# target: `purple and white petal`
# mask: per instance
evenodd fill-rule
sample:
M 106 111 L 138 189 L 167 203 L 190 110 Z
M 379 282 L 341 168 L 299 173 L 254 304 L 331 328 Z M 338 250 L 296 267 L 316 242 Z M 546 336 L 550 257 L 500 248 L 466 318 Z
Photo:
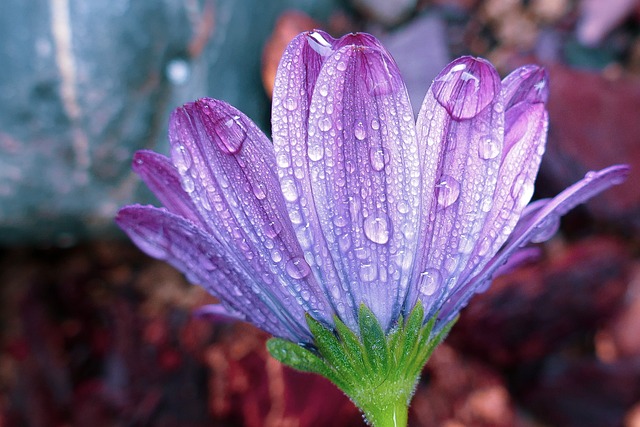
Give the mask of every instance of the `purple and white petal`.
M 147 150 L 140 150 L 134 155 L 134 159 L 132 165 L 133 170 L 137 173 L 166 209 L 178 215 L 188 219 L 203 228 L 204 224 L 190 196 L 182 187 L 178 172 L 171 162 L 166 156 Z
M 227 253 L 236 252 L 242 268 L 254 276 L 262 285 L 256 292 L 269 292 L 298 319 L 304 319 L 304 313 L 309 313 L 328 325 L 332 324 L 332 311 L 305 258 L 291 225 L 275 170 L 273 146 L 252 121 L 236 109 L 221 101 L 202 99 L 176 110 L 172 115 L 169 133 L 171 145 L 172 159 L 180 174 L 183 186 L 193 199 L 197 210 L 206 222 L 206 231 L 224 245 Z
M 249 321 L 272 334 L 294 340 L 309 340 L 309 333 L 304 322 L 304 314 L 295 316 L 296 311 L 285 305 L 282 300 L 267 289 L 263 289 L 259 279 L 243 269 L 233 253 L 226 252 L 222 244 L 204 232 L 191 222 L 164 209 L 147 206 L 133 205 L 120 210 L 116 219 L 117 223 L 129 236 L 139 248 L 152 257 L 164 260 L 185 274 L 189 281 L 199 284 L 221 300 L 234 311 L 240 313 Z
M 381 48 L 379 42 L 372 36 L 365 34 L 351 34 L 336 40 L 320 31 L 301 34 L 289 45 L 280 64 L 275 82 L 272 117 L 272 127 L 278 174 L 289 214 L 298 238 L 301 243 L 308 262 L 324 291 L 330 298 L 334 310 L 344 322 L 353 327 L 357 321 L 356 314 L 359 307 L 355 297 L 349 293 L 349 282 L 344 281 L 346 276 L 339 272 L 340 266 L 335 264 L 330 252 L 312 195 L 312 183 L 309 165 L 314 154 L 313 150 L 309 151 L 308 140 L 309 113 L 312 93 L 329 93 L 327 83 L 333 79 L 325 73 L 323 84 L 316 84 L 324 62 L 334 54 L 336 50 L 349 45 L 373 48 Z M 374 159 L 384 161 L 385 153 L 373 153 Z M 328 73 L 336 72 L 335 63 Z
M 557 196 L 546 203 L 532 215 L 527 216 L 522 223 L 518 223 L 516 230 L 505 245 L 487 264 L 481 272 L 470 280 L 449 299 L 440 312 L 442 324 L 457 314 L 460 310 L 479 289 L 483 289 L 485 282 L 489 281 L 506 262 L 518 251 L 531 242 L 540 241 L 541 237 L 551 237 L 550 230 L 556 230 L 559 218 L 578 205 L 583 203 L 605 190 L 615 185 L 621 184 L 628 177 L 629 167 L 625 165 L 617 165 L 595 172 L 588 172 L 584 179 L 569 187 Z
M 413 306 L 419 298 L 425 306 L 425 311 L 428 315 L 439 307 L 449 290 L 457 285 L 460 271 L 465 267 L 484 224 L 491 206 L 486 199 L 491 197 L 496 186 L 503 146 L 504 108 L 500 94 L 500 79 L 492 65 L 483 59 L 464 57 L 451 63 L 437 76 L 427 94 L 417 120 L 417 130 L 420 147 L 422 169 L 422 215 L 420 231 L 421 240 L 414 273 L 415 286 L 407 301 L 407 309 Z
M 371 47 L 347 45 L 326 59 L 315 86 L 310 109 L 306 160 L 310 169 L 304 179 L 309 180 L 320 229 L 328 246 L 329 256 L 318 256 L 318 263 L 331 262 L 336 268 L 341 285 L 329 283 L 329 291 L 335 300 L 351 298 L 355 303 L 351 308 L 353 315 L 345 322 L 355 329 L 355 316 L 358 305 L 364 303 L 371 309 L 384 328 L 390 328 L 400 312 L 409 282 L 415 249 L 419 207 L 419 165 L 412 112 L 405 86 L 396 65 L 386 52 Z M 311 242 L 302 242 L 306 250 L 313 250 Z

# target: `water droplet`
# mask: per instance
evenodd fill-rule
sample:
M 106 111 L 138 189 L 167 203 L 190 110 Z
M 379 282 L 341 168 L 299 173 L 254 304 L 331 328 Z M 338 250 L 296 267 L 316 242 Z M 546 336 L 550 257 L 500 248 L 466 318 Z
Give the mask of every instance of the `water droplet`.
M 324 37 L 324 36 L 316 31 L 313 31 L 307 34 L 307 41 L 310 47 L 320 55 L 323 56 L 328 56 L 333 51 L 331 45 Z
M 184 145 L 172 146 L 172 159 L 174 164 L 180 173 L 183 174 L 191 167 L 192 163 L 192 159 L 189 153 Z
M 467 254 L 471 252 L 473 250 L 474 244 L 474 240 L 471 236 L 467 235 L 462 235 L 461 234 L 460 239 L 458 246 L 458 251 L 463 254 Z
M 294 98 L 286 98 L 283 103 L 283 105 L 287 110 L 292 111 L 296 109 L 298 105 L 297 100 Z
M 541 223 L 537 225 L 531 238 L 531 243 L 540 243 L 549 240 L 558 230 L 560 226 L 560 220 L 559 216 L 555 215 L 550 215 L 543 219 Z
M 458 181 L 454 178 L 448 175 L 443 175 L 440 180 L 439 184 L 437 184 L 437 201 L 440 206 L 445 207 L 450 206 L 457 201 L 459 196 L 460 190 L 460 185 Z
M 489 251 L 491 249 L 492 241 L 493 240 L 488 237 L 484 237 L 481 241 L 478 248 L 478 254 L 479 256 L 484 257 Z
M 320 119 L 319 119 L 317 124 L 319 129 L 322 131 L 329 131 L 332 127 L 332 123 L 330 118 L 328 117 L 324 117 Z
M 493 205 L 493 201 L 491 197 L 484 197 L 480 205 L 480 210 L 483 212 L 488 213 L 491 209 Z
M 280 222 L 276 221 L 272 221 L 265 223 L 263 227 L 263 231 L 267 237 L 268 237 L 272 239 L 274 238 L 281 232 L 282 228 Z
M 291 164 L 289 154 L 284 151 L 278 153 L 276 157 L 277 165 L 282 168 L 286 168 L 290 166 Z
M 320 144 L 312 144 L 314 145 L 309 145 L 308 150 L 308 156 L 310 160 L 314 161 L 318 161 L 322 159 L 324 155 L 324 149 L 322 145 Z
M 390 235 L 389 220 L 386 214 L 381 213 L 367 217 L 364 221 L 363 226 L 365 236 L 374 243 L 381 244 L 385 244 L 389 241 Z
M 306 277 L 310 274 L 311 270 L 310 266 L 303 257 L 298 256 L 292 258 L 286 263 L 285 268 L 287 274 L 294 279 L 302 279 Z
M 364 282 L 369 282 L 375 280 L 377 276 L 377 263 L 367 263 L 360 266 L 360 279 Z
M 339 227 L 343 227 L 347 225 L 348 223 L 348 221 L 346 217 L 342 215 L 337 215 L 333 217 L 333 221 L 336 226 Z
M 499 142 L 495 139 L 490 136 L 485 136 L 480 138 L 478 145 L 478 154 L 480 158 L 485 159 L 492 159 L 498 156 L 501 151 Z
M 380 129 L 380 123 L 377 119 L 373 119 L 371 122 L 371 126 L 373 130 L 377 130 Z
M 275 249 L 271 252 L 271 257 L 274 262 L 280 262 L 282 259 L 282 254 L 279 250 Z
M 354 130 L 354 134 L 357 139 L 361 141 L 365 139 L 366 135 L 366 131 L 365 131 L 363 123 L 359 121 L 359 122 L 356 123 Z
M 383 147 L 374 148 L 372 147 L 369 152 L 371 165 L 374 170 L 379 171 L 383 170 L 385 166 L 389 163 L 390 159 L 390 155 L 388 150 Z
M 428 296 L 433 295 L 438 288 L 442 285 L 443 278 L 439 270 L 433 268 L 429 268 L 422 272 L 419 277 L 418 284 L 420 291 L 424 294 Z
M 192 193 L 195 189 L 195 184 L 192 178 L 187 176 L 183 176 L 182 179 L 182 188 L 188 193 Z
M 259 181 L 257 182 L 252 182 L 250 183 L 252 191 L 255 197 L 259 200 L 263 200 L 266 198 L 267 194 L 267 188 L 264 182 Z
M 328 94 L 328 86 L 325 84 L 318 87 L 318 91 L 321 96 L 326 97 Z
M 239 116 L 235 116 L 229 117 L 224 121 L 224 127 L 217 125 L 217 132 L 215 133 L 214 140 L 220 150 L 228 154 L 234 154 L 240 151 L 244 142 L 247 137 L 247 131 Z
M 291 202 L 295 202 L 299 197 L 296 186 L 295 182 L 292 178 L 287 176 L 281 180 L 281 189 L 284 197 L 287 201 Z
M 347 67 L 347 66 L 346 62 L 342 61 L 340 61 L 336 66 L 336 68 L 340 71 L 345 71 Z
M 397 207 L 398 212 L 405 214 L 409 212 L 409 205 L 406 201 L 402 200 L 398 202 Z

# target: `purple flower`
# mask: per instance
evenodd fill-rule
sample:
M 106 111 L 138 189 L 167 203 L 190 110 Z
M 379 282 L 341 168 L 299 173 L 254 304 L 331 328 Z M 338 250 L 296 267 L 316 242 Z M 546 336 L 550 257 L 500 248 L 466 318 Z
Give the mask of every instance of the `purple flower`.
M 393 59 L 373 36 L 353 33 L 336 40 L 320 30 L 296 36 L 283 55 L 275 82 L 272 117 L 273 143 L 244 114 L 222 101 L 204 98 L 174 111 L 169 128 L 171 159 L 147 150 L 136 153 L 133 167 L 165 207 L 124 206 L 116 221 L 142 250 L 154 257 L 166 260 L 222 301 L 208 311 L 248 321 L 276 336 L 308 344 L 314 340 L 305 319 L 306 313 L 330 328 L 336 317 L 357 332 L 360 304 L 369 308 L 387 332 L 420 301 L 427 319 L 438 313 L 440 326 L 452 319 L 474 294 L 485 289 L 498 271 L 526 257 L 526 244 L 546 240 L 556 231 L 560 215 L 625 178 L 629 169 L 622 165 L 591 173 L 553 199 L 530 202 L 547 134 L 547 73 L 536 65 L 519 68 L 501 81 L 494 67 L 484 59 L 462 57 L 449 64 L 434 80 L 415 123 L 404 83 Z

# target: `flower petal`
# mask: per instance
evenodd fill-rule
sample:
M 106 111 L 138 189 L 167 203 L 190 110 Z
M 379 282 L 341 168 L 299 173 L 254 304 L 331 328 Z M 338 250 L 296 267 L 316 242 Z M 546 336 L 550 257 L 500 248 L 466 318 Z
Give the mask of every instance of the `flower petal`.
M 406 308 L 410 310 L 419 298 L 425 306 L 428 318 L 457 283 L 459 272 L 465 267 L 484 224 L 489 210 L 482 195 L 491 196 L 495 190 L 503 145 L 504 108 L 500 94 L 500 79 L 492 65 L 483 59 L 464 57 L 453 62 L 436 78 L 425 99 L 417 120 L 418 141 L 420 145 L 422 178 L 422 215 L 420 233 L 422 240 L 414 272 L 415 290 L 407 299 Z
M 546 72 L 540 67 L 529 66 L 524 69 L 517 70 L 505 79 L 503 90 L 506 105 L 510 105 L 505 114 L 505 147 L 499 172 L 497 185 L 493 195 L 486 195 L 482 202 L 482 210 L 489 210 L 485 223 L 470 258 L 460 276 L 460 284 L 465 283 L 469 278 L 478 273 L 505 242 L 510 235 L 533 194 L 535 180 L 545 146 L 548 122 L 548 116 L 538 87 L 547 85 Z
M 192 197 L 199 214 L 205 219 L 207 232 L 223 244 L 227 253 L 239 252 L 238 259 L 244 269 L 261 282 L 264 290 L 272 293 L 299 319 L 304 319 L 305 311 L 328 325 L 332 324 L 333 311 L 329 308 L 326 298 L 313 275 L 296 238 L 288 217 L 282 193 L 275 172 L 273 146 L 253 122 L 236 109 L 221 101 L 210 99 L 202 99 L 178 109 L 172 115 L 169 134 L 172 147 L 172 158 L 181 176 L 183 187 Z
M 550 237 L 549 230 L 556 229 L 559 218 L 578 205 L 583 203 L 605 190 L 615 185 L 621 184 L 628 177 L 629 169 L 628 165 L 615 165 L 597 172 L 588 172 L 584 179 L 569 187 L 554 198 L 544 204 L 531 215 L 523 218 L 524 222 L 518 224 L 515 231 L 504 246 L 487 264 L 482 271 L 451 297 L 441 311 L 440 323 L 444 324 L 456 314 L 483 285 L 483 283 L 491 279 L 502 266 L 518 251 L 524 246 L 539 239 L 540 236 Z
M 305 325 L 303 312 L 296 317 L 289 314 L 292 310 L 278 296 L 266 289 L 262 289 L 259 279 L 242 269 L 232 253 L 226 252 L 222 244 L 209 236 L 191 222 L 164 209 L 147 206 L 134 205 L 121 208 L 116 219 L 117 223 L 142 250 L 152 257 L 165 260 L 186 275 L 189 281 L 200 284 L 226 304 L 233 311 L 240 313 L 249 321 L 259 327 L 275 335 L 299 341 L 309 341 L 310 337 Z
M 176 214 L 190 220 L 199 226 L 203 226 L 203 222 L 190 196 L 183 189 L 180 182 L 180 178 L 176 169 L 167 157 L 152 151 L 144 150 L 139 150 L 134 156 L 132 168 L 138 174 L 148 187 L 156 196 L 165 208 Z
M 351 34 L 336 40 L 321 31 L 302 33 L 291 42 L 284 54 L 277 73 L 273 99 L 272 122 L 273 137 L 280 182 L 291 221 L 305 252 L 306 259 L 326 294 L 331 296 L 333 308 L 342 320 L 351 327 L 357 328 L 357 315 L 358 305 L 349 293 L 348 283 L 343 282 L 344 274 L 340 275 L 330 253 L 312 196 L 308 151 L 308 127 L 311 99 L 322 65 L 336 50 L 348 45 L 381 48 L 379 42 L 373 37 L 367 34 Z M 326 81 L 318 90 L 329 91 Z M 383 162 L 385 153 L 375 154 L 376 162 L 381 154 Z M 331 81 L 330 77 L 325 75 L 324 80 Z

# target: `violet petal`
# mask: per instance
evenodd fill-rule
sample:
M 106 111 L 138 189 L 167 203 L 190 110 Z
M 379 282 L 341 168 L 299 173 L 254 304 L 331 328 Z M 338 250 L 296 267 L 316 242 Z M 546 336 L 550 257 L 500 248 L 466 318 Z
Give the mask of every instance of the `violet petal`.
M 627 177 L 629 173 L 629 167 L 625 165 L 615 165 L 596 172 L 590 172 L 580 181 L 566 189 L 557 196 L 546 203 L 532 215 L 525 217 L 523 223 L 518 223 L 513 234 L 505 245 L 487 264 L 481 272 L 469 281 L 451 297 L 441 311 L 441 323 L 445 323 L 460 310 L 484 283 L 492 278 L 496 273 L 509 259 L 517 251 L 542 235 L 548 236 L 549 227 L 555 228 L 557 219 L 565 214 L 576 206 L 585 202 L 605 190 L 615 185 L 621 184 Z
M 204 224 L 190 196 L 183 190 L 178 172 L 171 162 L 166 156 L 147 150 L 141 150 L 135 153 L 132 168 L 138 174 L 148 187 L 156 196 L 165 208 L 174 213 L 190 220 L 195 224 L 202 227 Z
M 504 108 L 500 94 L 500 80 L 495 68 L 485 60 L 464 57 L 453 62 L 436 78 L 432 87 L 428 92 L 417 120 L 418 141 L 420 145 L 422 169 L 422 214 L 420 235 L 423 240 L 419 245 L 415 270 L 415 288 L 407 301 L 406 307 L 412 307 L 419 298 L 424 305 L 427 315 L 438 308 L 443 298 L 447 297 L 446 289 L 456 285 L 460 271 L 464 268 L 470 256 L 489 211 L 482 196 L 486 194 L 490 198 L 496 186 L 503 144 Z M 459 107 L 457 103 L 468 103 L 471 107 Z M 443 84 L 448 85 L 449 89 L 443 90 Z
M 258 278 L 244 270 L 232 253 L 226 252 L 222 244 L 209 236 L 191 222 L 164 209 L 147 206 L 132 205 L 120 209 L 116 219 L 118 224 L 129 236 L 139 248 L 152 257 L 164 260 L 185 274 L 188 280 L 204 287 L 215 296 L 219 298 L 233 310 L 241 313 L 251 322 L 275 335 L 295 340 L 308 340 L 309 334 L 305 326 L 303 313 L 296 316 L 296 312 L 269 289 L 265 289 Z
M 171 117 L 169 134 L 172 147 L 172 158 L 181 176 L 184 189 L 190 193 L 201 216 L 205 219 L 207 232 L 224 244 L 227 253 L 236 252 L 243 268 L 254 275 L 297 319 L 304 319 L 304 312 L 311 313 L 315 318 L 332 325 L 332 311 L 304 256 L 291 225 L 275 170 L 273 146 L 255 124 L 242 113 L 222 101 L 202 99 L 176 110 Z
M 336 268 L 343 287 L 331 292 L 336 300 L 350 294 L 357 306 L 363 302 L 371 309 L 384 328 L 389 328 L 400 311 L 409 282 L 415 249 L 419 207 L 419 165 L 412 112 L 406 89 L 395 64 L 386 52 L 370 47 L 349 45 L 342 48 L 326 59 L 314 88 L 309 119 L 307 157 L 309 169 L 306 179 L 311 182 L 311 192 L 318 216 L 320 229 L 328 245 L 330 261 Z

